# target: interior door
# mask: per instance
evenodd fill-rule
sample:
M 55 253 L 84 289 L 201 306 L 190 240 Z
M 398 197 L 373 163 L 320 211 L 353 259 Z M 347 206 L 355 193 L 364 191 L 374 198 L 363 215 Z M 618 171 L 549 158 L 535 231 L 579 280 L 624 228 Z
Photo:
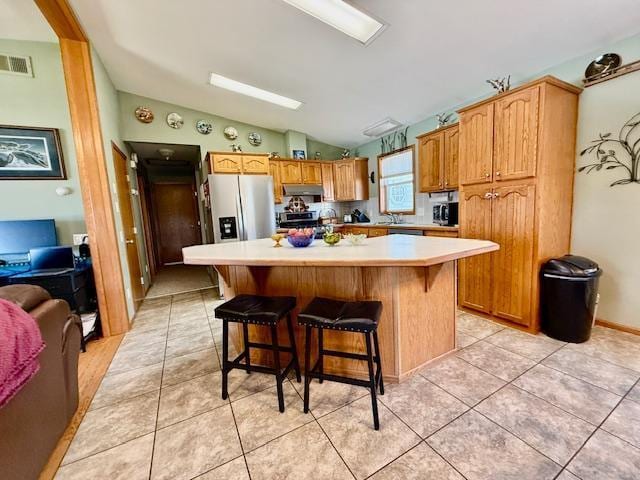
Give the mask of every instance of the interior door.
M 531 308 L 531 296 L 533 276 L 534 221 L 535 203 L 535 187 L 531 185 L 515 185 L 496 188 L 494 194 L 492 220 L 493 241 L 500 245 L 500 250 L 493 253 L 493 314 L 497 316 L 529 327 Z
M 184 247 L 201 243 L 201 237 L 194 184 L 190 183 L 153 183 L 153 195 L 154 211 L 156 218 L 156 230 L 157 234 L 156 243 L 161 265 L 167 265 L 183 262 L 182 249 Z
M 420 138 L 418 147 L 419 163 L 419 190 L 423 192 L 443 191 L 444 186 L 442 182 L 443 175 L 442 164 L 444 157 L 444 134 L 441 132 Z
M 459 148 L 460 162 L 460 184 L 465 185 L 492 182 L 494 105 L 489 103 L 461 113 L 459 126 L 460 132 L 460 144 Z
M 123 230 L 121 234 L 125 243 L 125 248 L 131 287 L 131 291 L 136 308 L 143 299 L 146 292 L 143 285 L 138 248 L 139 238 L 139 233 L 136 232 L 133 215 L 130 180 L 127 168 L 127 160 L 126 156 L 116 145 L 112 143 L 112 153 L 114 160 L 118 201 L 118 208 L 122 223 Z
M 538 135 L 539 85 L 528 89 L 511 94 L 497 101 L 495 105 L 495 141 L 494 177 L 496 181 L 520 179 L 535 176 L 536 170 Z
M 458 171 L 459 167 L 458 163 L 459 155 L 459 129 L 457 126 L 449 128 L 444 131 L 444 158 L 443 162 L 444 178 L 444 186 L 446 190 L 451 189 L 458 188 Z
M 491 312 L 492 294 L 492 267 L 491 254 L 484 254 L 463 259 L 459 261 L 459 304 L 486 313 Z M 492 214 L 492 191 L 490 187 L 480 185 L 464 189 L 460 195 L 460 236 L 464 238 L 488 240 L 492 240 L 492 224 L 491 220 Z

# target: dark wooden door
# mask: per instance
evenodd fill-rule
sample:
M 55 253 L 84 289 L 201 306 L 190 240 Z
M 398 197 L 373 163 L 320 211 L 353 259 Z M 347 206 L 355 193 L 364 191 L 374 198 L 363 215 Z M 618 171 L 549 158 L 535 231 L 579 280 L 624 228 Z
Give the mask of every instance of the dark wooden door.
M 202 243 L 198 219 L 197 201 L 193 184 L 179 183 L 154 183 L 153 188 L 153 198 L 157 237 L 156 242 L 160 263 L 164 265 L 183 261 L 182 248 L 188 246 Z

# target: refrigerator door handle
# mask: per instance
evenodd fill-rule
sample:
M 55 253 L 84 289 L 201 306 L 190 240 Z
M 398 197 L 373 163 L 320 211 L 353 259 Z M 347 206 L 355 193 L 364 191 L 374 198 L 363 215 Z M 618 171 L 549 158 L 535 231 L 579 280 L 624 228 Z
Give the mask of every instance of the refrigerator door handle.
M 237 220 L 238 236 L 238 240 L 241 241 L 247 240 L 246 236 L 246 232 L 244 220 L 244 213 L 242 207 L 241 196 L 239 192 L 236 196 L 236 206 Z

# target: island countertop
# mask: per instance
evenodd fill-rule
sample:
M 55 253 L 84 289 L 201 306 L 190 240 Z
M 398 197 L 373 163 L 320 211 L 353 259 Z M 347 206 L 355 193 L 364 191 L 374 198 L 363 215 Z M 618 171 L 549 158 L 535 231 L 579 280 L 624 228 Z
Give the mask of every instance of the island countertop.
M 500 246 L 492 241 L 452 238 L 428 237 L 408 235 L 390 235 L 365 239 L 362 245 L 351 245 L 345 240 L 334 246 L 327 245 L 320 239 L 316 239 L 313 244 L 305 248 L 294 248 L 283 238 L 281 248 L 275 248 L 272 239 L 262 239 L 238 242 L 191 246 L 183 248 L 184 264 L 217 265 L 276 266 L 429 266 L 497 250 Z

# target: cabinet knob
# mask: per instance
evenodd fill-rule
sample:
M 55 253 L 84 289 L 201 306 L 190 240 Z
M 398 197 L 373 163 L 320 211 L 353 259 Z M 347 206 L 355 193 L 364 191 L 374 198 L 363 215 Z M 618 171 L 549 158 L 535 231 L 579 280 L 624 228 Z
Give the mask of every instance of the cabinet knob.
M 493 194 L 490 192 L 486 192 L 484 195 L 485 200 L 486 199 L 490 199 L 493 198 Z
M 499 192 L 495 192 L 494 194 L 493 192 L 493 198 L 497 198 L 500 197 L 500 193 Z
M 489 178 L 490 176 L 490 174 L 489 173 L 485 173 L 485 178 Z
M 498 171 L 494 174 L 499 177 L 501 174 L 501 173 L 502 172 Z

